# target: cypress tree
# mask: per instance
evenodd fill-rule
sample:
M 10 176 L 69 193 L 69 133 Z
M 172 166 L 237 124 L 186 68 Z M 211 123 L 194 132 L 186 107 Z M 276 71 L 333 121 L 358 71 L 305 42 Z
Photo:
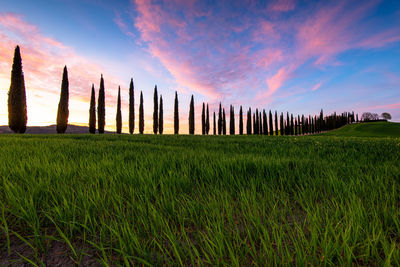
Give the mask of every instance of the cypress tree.
M 284 123 L 283 112 L 281 112 L 280 119 L 280 133 L 282 137 L 284 134 Z
M 215 110 L 213 113 L 213 135 L 216 135 L 216 119 Z
M 139 114 L 139 133 L 142 134 L 143 134 L 144 130 L 144 109 L 143 104 L 144 106 L 143 99 L 143 95 L 141 90 L 140 97 Z
M 304 135 L 305 131 L 305 118 L 303 113 L 301 120 L 301 134 Z
M 240 106 L 239 115 L 239 134 L 242 135 L 243 135 L 243 115 L 242 106 Z
M 96 108 L 95 97 L 95 93 L 94 84 L 92 84 L 91 97 L 89 113 L 89 133 L 95 134 L 96 130 Z
M 300 121 L 300 117 L 298 114 L 297 118 L 298 128 L 298 135 L 302 134 L 301 133 L 301 126 Z
M 19 46 L 16 46 L 14 54 L 12 69 L 11 74 L 11 82 L 9 91 L 8 96 L 8 110 L 9 124 L 9 128 L 16 133 L 23 133 L 26 131 L 27 117 L 26 94 L 25 88 L 24 77 L 22 67 L 22 60 Z
M 163 100 L 162 95 L 160 95 L 160 99 L 159 116 L 159 121 L 158 125 L 159 127 L 159 134 L 163 134 Z
M 290 134 L 293 135 L 294 135 L 294 125 L 293 114 L 291 114 L 291 120 L 290 124 L 291 124 L 290 130 Z
M 175 92 L 175 96 L 174 109 L 174 134 L 179 134 L 179 114 L 178 103 L 178 99 L 177 92 Z
M 222 123 L 223 127 L 223 135 L 226 135 L 226 121 L 225 110 L 223 107 L 223 119 Z
M 135 120 L 134 101 L 134 88 L 133 79 L 131 79 L 129 89 L 129 133 L 132 134 L 133 134 L 135 126 Z
M 69 87 L 68 76 L 67 67 L 65 66 L 63 71 L 63 75 L 61 89 L 60 99 L 58 107 L 57 118 L 57 125 L 56 127 L 57 133 L 65 133 L 66 130 L 68 125 L 68 120 L 69 112 L 68 108 L 69 96 Z
M 273 118 L 271 110 L 269 112 L 269 134 L 272 136 L 274 132 L 273 125 Z
M 192 94 L 190 103 L 189 118 L 189 134 L 191 134 L 193 135 L 195 131 L 195 125 L 194 108 L 194 99 Z
M 260 135 L 263 133 L 262 124 L 262 115 L 261 110 L 258 114 L 258 131 Z
M 251 119 L 251 109 L 250 107 L 247 113 L 247 127 L 246 131 L 247 135 L 251 135 L 252 133 L 251 124 L 252 126 Z
M 257 134 L 256 121 L 256 117 L 254 112 L 253 117 L 253 134 Z
M 205 135 L 206 130 L 205 127 L 205 104 L 203 101 L 202 109 L 202 113 L 201 117 L 202 121 L 202 135 Z
M 325 130 L 325 126 L 324 119 L 323 111 L 321 108 L 320 115 L 320 123 L 319 127 L 318 127 L 320 131 L 323 130 L 321 131 Z
M 268 126 L 267 122 L 268 124 L 267 116 L 265 110 L 263 110 L 263 133 L 264 135 L 268 135 Z
M 294 131 L 295 135 L 298 135 L 298 122 L 296 116 L 295 119 L 295 126 Z
M 99 134 L 103 134 L 104 133 L 105 121 L 105 91 L 103 75 L 101 75 L 100 86 L 98 100 L 98 106 L 97 110 L 98 114 L 98 130 Z
M 235 133 L 235 125 L 234 110 L 233 106 L 231 104 L 230 109 L 230 135 L 234 135 Z
M 121 106 L 120 89 L 120 87 L 119 86 L 118 93 L 117 107 L 116 122 L 116 132 L 119 134 L 121 134 L 122 130 L 122 121 Z
M 207 102 L 206 117 L 206 134 L 209 135 L 210 126 L 209 113 L 209 106 Z
M 278 127 L 278 120 L 277 111 L 275 111 L 275 134 L 277 137 L 279 132 Z
M 158 98 L 157 89 L 157 85 L 155 85 L 154 91 L 154 95 L 153 99 L 154 103 L 153 118 L 153 133 L 156 134 L 157 134 L 158 130 Z
M 218 135 L 221 135 L 222 131 L 222 112 L 221 101 L 219 105 L 218 121 Z
M 290 124 L 289 113 L 287 112 L 286 124 L 285 131 L 285 135 L 290 135 Z

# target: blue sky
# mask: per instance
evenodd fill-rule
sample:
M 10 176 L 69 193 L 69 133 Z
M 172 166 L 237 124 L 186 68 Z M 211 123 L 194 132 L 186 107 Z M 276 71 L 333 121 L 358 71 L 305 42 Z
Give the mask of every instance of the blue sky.
M 137 101 L 141 90 L 144 94 L 146 116 L 150 117 L 145 129 L 151 132 L 152 99 L 153 88 L 156 83 L 165 102 L 166 131 L 172 131 L 173 105 L 174 92 L 179 91 L 181 122 L 185 125 L 191 93 L 195 96 L 196 116 L 200 116 L 200 106 L 203 101 L 210 104 L 211 110 L 215 110 L 220 100 L 227 109 L 231 103 L 239 110 L 239 106 L 304 114 L 317 114 L 322 107 L 326 113 L 349 111 L 361 112 L 391 113 L 395 122 L 400 120 L 400 1 L 304 1 L 289 0 L 273 1 L 179 1 L 106 1 L 96 0 L 74 1 L 70 0 L 36 1 L 4 0 L 0 8 L 0 89 L 0 124 L 7 124 L 6 102 L 14 45 L 21 44 L 28 98 L 28 125 L 54 124 L 63 65 L 68 65 L 71 87 L 71 123 L 85 124 L 88 120 L 88 109 L 91 83 L 98 87 L 100 74 L 104 74 L 106 84 L 107 126 L 114 130 L 117 87 L 121 84 L 123 100 L 123 121 L 127 121 L 128 86 L 130 78 L 134 78 Z

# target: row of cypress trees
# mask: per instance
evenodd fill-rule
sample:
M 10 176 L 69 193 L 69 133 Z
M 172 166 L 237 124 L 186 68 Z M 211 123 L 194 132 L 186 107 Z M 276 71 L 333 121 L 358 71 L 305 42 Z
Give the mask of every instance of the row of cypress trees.
M 285 121 L 283 112 L 279 115 L 279 124 L 277 110 L 274 114 L 269 110 L 268 116 L 266 110 L 259 111 L 257 108 L 253 114 L 250 107 L 247 112 L 246 134 L 267 135 L 295 135 L 315 133 L 334 129 L 355 121 L 354 112 L 337 115 L 336 112 L 328 116 L 324 117 L 322 109 L 319 116 L 293 116 L 287 112 Z M 26 97 L 21 55 L 19 45 L 15 49 L 11 77 L 11 82 L 8 101 L 9 121 L 9 126 L 15 133 L 24 133 L 26 129 L 27 118 Z M 89 132 L 93 134 L 96 132 L 96 120 L 99 134 L 104 133 L 105 123 L 105 88 L 103 75 L 101 75 L 97 107 L 97 119 L 96 115 L 96 108 L 95 89 L 92 83 L 89 113 Z M 65 133 L 68 125 L 69 109 L 68 111 L 69 91 L 68 73 L 66 65 L 63 71 L 60 98 L 58 108 L 56 129 L 58 133 Z M 163 134 L 164 126 L 163 117 L 163 100 L 162 95 L 158 98 L 157 84 L 154 89 L 153 134 Z M 219 102 L 218 121 L 213 111 L 213 135 L 227 135 L 227 129 L 225 109 Z M 133 135 L 135 126 L 134 91 L 133 79 L 131 79 L 129 87 L 129 133 Z M 202 131 L 203 136 L 210 134 L 210 126 L 209 105 L 203 102 L 201 115 Z M 119 86 L 118 91 L 116 121 L 116 131 L 119 135 L 122 131 L 121 94 L 121 90 Z M 194 99 L 192 94 L 189 109 L 189 134 L 195 134 L 195 122 Z M 174 112 L 174 134 L 179 134 L 179 120 L 178 95 L 175 91 Z M 141 90 L 139 109 L 139 133 L 144 134 L 144 118 L 143 95 Z M 234 106 L 230 105 L 229 115 L 230 119 L 229 130 L 230 135 L 235 135 L 235 115 Z M 240 105 L 239 114 L 239 134 L 244 135 L 243 109 Z

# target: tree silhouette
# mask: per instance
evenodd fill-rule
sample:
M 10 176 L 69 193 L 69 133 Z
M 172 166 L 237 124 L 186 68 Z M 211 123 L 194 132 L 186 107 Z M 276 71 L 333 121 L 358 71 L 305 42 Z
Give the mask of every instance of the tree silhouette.
M 263 110 L 263 133 L 264 135 L 268 135 L 268 125 L 267 116 L 265 110 Z
M 56 127 L 57 133 L 65 133 L 66 130 L 68 125 L 68 120 L 69 112 L 68 108 L 69 96 L 69 87 L 68 76 L 67 67 L 65 66 L 63 71 L 63 75 L 61 88 L 60 99 L 58 107 L 57 118 L 57 125 Z
M 213 113 L 213 135 L 216 135 L 216 119 L 215 110 Z
M 190 103 L 189 118 L 189 134 L 191 134 L 193 135 L 195 131 L 195 122 L 194 105 L 194 99 L 192 94 Z
M 101 75 L 100 84 L 99 94 L 98 99 L 98 105 L 97 109 L 98 115 L 98 130 L 100 134 L 103 134 L 104 133 L 105 121 L 105 89 L 103 75 Z
M 252 134 L 251 125 L 252 125 L 251 120 L 251 108 L 249 108 L 248 112 L 247 110 L 246 121 L 246 133 L 247 135 L 251 135 Z
M 296 116 L 295 119 L 295 124 L 294 131 L 295 135 L 298 135 L 298 124 Z
M 205 124 L 205 104 L 203 101 L 202 108 L 202 112 L 201 116 L 202 124 L 202 135 L 205 135 L 206 130 L 205 127 L 206 129 Z
M 179 134 L 179 116 L 178 99 L 177 92 L 175 92 L 175 96 L 174 109 L 174 134 Z
M 163 99 L 161 94 L 160 96 L 160 102 L 159 106 L 160 104 L 159 111 L 159 121 L 158 125 L 159 129 L 159 134 L 163 134 Z
M 270 135 L 272 136 L 274 132 L 273 125 L 273 118 L 271 110 L 269 110 L 269 135 Z
M 210 126 L 209 113 L 209 106 L 207 102 L 206 118 L 206 134 L 209 135 Z
M 221 101 L 219 105 L 218 121 L 218 135 L 221 135 L 222 131 L 222 112 Z
M 294 125 L 293 114 L 291 114 L 290 129 L 290 135 L 294 135 Z
M 281 112 L 280 119 L 280 135 L 283 136 L 284 134 L 284 119 L 283 112 Z
M 119 134 L 121 134 L 122 130 L 122 122 L 121 105 L 120 88 L 119 86 L 118 91 L 117 107 L 116 120 L 116 132 Z
M 231 104 L 230 109 L 230 135 L 234 135 L 235 133 L 235 121 L 234 108 Z
M 239 135 L 243 135 L 243 113 L 242 106 L 240 106 L 239 113 Z
M 8 96 L 8 108 L 9 124 L 9 128 L 16 133 L 23 133 L 26 131 L 27 117 L 26 94 L 25 88 L 24 77 L 22 67 L 22 60 L 19 46 L 16 46 L 14 53 L 13 63 L 12 67 L 11 76 L 11 82 L 9 91 Z
M 222 122 L 223 130 L 222 128 L 223 132 L 223 135 L 226 135 L 226 121 L 225 110 L 223 107 L 223 118 Z
M 89 113 L 89 133 L 95 134 L 96 130 L 96 112 L 95 93 L 94 84 L 92 84 L 91 97 Z
M 387 113 L 388 112 L 383 112 L 381 115 L 382 118 L 386 120 L 391 120 L 392 119 L 391 114 Z M 354 114 L 353 115 L 354 117 Z
M 277 137 L 279 132 L 278 127 L 278 120 L 277 111 L 275 111 L 275 134 Z
M 153 133 L 156 134 L 157 134 L 158 128 L 158 98 L 157 89 L 157 85 L 155 85 L 154 91 L 154 95 L 153 99 L 154 103 L 153 118 Z
M 140 97 L 139 114 L 139 133 L 142 134 L 143 134 L 144 130 L 144 109 L 143 104 L 144 106 L 143 99 L 143 95 L 141 90 Z
M 257 129 L 257 125 L 258 125 L 256 117 L 259 117 L 255 115 L 259 112 L 257 110 L 256 108 L 256 113 L 253 113 L 253 134 L 256 134 L 254 135 L 258 134 Z
M 134 100 L 134 87 L 133 80 L 132 78 L 130 82 L 129 93 L 129 130 L 130 134 L 133 134 L 135 126 L 135 119 Z

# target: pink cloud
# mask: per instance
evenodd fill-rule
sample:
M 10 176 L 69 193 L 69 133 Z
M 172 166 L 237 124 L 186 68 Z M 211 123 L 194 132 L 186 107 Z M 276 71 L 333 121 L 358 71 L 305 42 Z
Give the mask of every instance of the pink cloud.
M 312 89 L 310 90 L 315 91 L 317 90 L 321 87 L 322 83 L 321 82 L 316 84 L 312 87 Z
M 398 103 L 391 104 L 381 105 L 377 106 L 369 107 L 369 109 L 374 110 L 378 110 L 378 109 L 382 110 L 389 109 L 400 109 L 400 102 Z
M 276 0 L 268 6 L 268 8 L 270 11 L 279 12 L 284 12 L 291 11 L 295 9 L 295 1 L 293 0 Z

